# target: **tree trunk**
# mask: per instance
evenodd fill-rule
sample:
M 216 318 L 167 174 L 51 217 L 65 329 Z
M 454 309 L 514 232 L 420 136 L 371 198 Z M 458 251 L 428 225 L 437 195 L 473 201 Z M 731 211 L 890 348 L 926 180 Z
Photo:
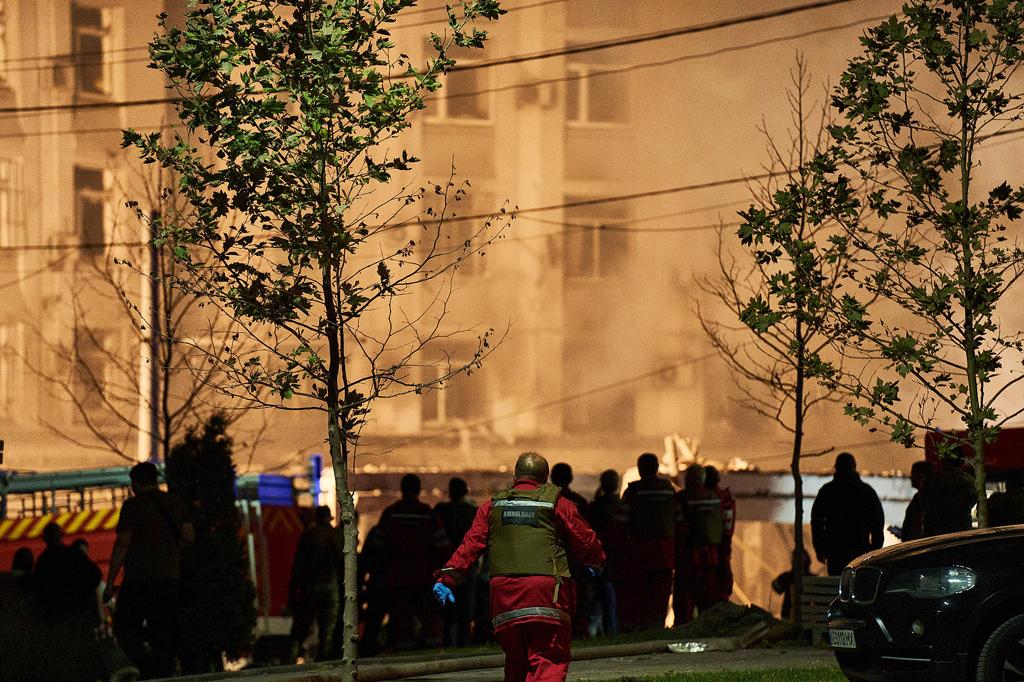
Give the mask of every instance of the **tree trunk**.
M 804 552 L 803 515 L 803 491 L 800 464 L 802 445 L 804 408 L 804 350 L 801 333 L 801 323 L 797 319 L 796 326 L 797 350 L 797 368 L 795 394 L 793 449 L 790 468 L 794 484 L 794 550 L 792 558 L 793 592 L 791 611 L 794 621 L 799 629 L 803 626 L 803 618 L 801 602 L 803 594 Z
M 357 622 L 358 613 L 357 590 L 357 553 L 358 530 L 356 524 L 354 498 L 349 488 L 348 471 L 348 447 L 339 427 L 337 413 L 329 413 L 328 424 L 330 453 L 333 466 L 341 530 L 343 537 L 343 559 L 344 563 L 342 605 L 343 623 L 340 669 L 343 679 L 354 682 L 358 679 L 357 664 L 357 645 L 358 641 Z
M 975 436 L 973 444 L 974 452 L 974 457 L 972 461 L 975 477 L 975 491 L 977 499 L 977 518 L 979 528 L 988 528 L 988 505 L 986 485 L 986 470 L 984 462 L 984 443 L 980 437 Z

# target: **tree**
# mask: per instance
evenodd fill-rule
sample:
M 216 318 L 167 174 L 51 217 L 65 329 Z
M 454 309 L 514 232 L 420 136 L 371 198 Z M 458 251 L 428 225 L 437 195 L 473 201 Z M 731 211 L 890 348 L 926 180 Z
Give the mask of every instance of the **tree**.
M 743 252 L 739 259 L 720 228 L 716 253 L 719 272 L 698 282 L 714 303 L 728 310 L 730 322 L 720 322 L 698 303 L 698 318 L 710 342 L 728 366 L 741 393 L 741 404 L 778 424 L 793 436 L 790 469 L 794 482 L 794 553 L 792 559 L 794 586 L 793 615 L 798 626 L 802 621 L 800 601 L 803 586 L 804 522 L 801 458 L 807 456 L 802 445 L 808 415 L 816 405 L 841 398 L 834 389 L 811 382 L 830 344 L 826 324 L 830 301 L 842 279 L 848 258 L 837 256 L 832 239 L 838 227 L 820 214 L 821 178 L 812 173 L 808 162 L 828 146 L 828 109 L 809 103 L 810 78 L 804 58 L 798 54 L 787 96 L 794 126 L 788 139 L 781 143 L 763 126 L 761 130 L 767 141 L 769 179 L 751 188 L 754 202 L 739 214 L 742 220 L 736 234 Z
M 176 188 L 194 210 L 189 221 L 152 220 L 156 244 L 173 254 L 179 267 L 171 285 L 194 296 L 237 324 L 236 341 L 256 344 L 246 349 L 234 343 L 208 356 L 228 382 L 221 390 L 283 409 L 319 411 L 324 416 L 344 536 L 345 580 L 341 673 L 348 679 L 356 678 L 356 527 L 348 474 L 373 400 L 435 388 L 457 373 L 475 370 L 492 346 L 485 331 L 472 357 L 449 359 L 443 372 L 423 376 L 428 352 L 458 331 L 442 325 L 452 294 L 451 277 L 460 264 L 481 254 L 493 227 L 490 218 L 470 237 L 453 240 L 442 229 L 451 208 L 467 191 L 450 180 L 429 190 L 445 200 L 421 220 L 401 218 L 428 190 L 397 185 L 397 176 L 418 161 L 402 148 L 401 135 L 428 93 L 437 91 L 455 63 L 450 50 L 480 48 L 487 34 L 471 26 L 477 19 L 497 19 L 502 12 L 495 0 L 469 0 L 449 9 L 445 35 L 431 35 L 431 56 L 420 69 L 395 45 L 387 28 L 416 0 L 209 0 L 195 2 L 182 27 L 172 27 L 161 17 L 162 32 L 149 46 L 154 67 L 162 69 L 179 95 L 178 113 L 189 134 L 163 143 L 160 134 L 125 133 L 125 146 L 135 145 L 144 160 L 169 169 L 180 179 Z
M 57 262 L 71 309 L 70 324 L 54 337 L 36 327 L 37 341 L 53 361 L 40 366 L 23 357 L 27 368 L 73 407 L 74 420 L 83 427 L 77 430 L 51 421 L 44 424 L 54 435 L 82 447 L 111 453 L 127 461 L 136 461 L 140 455 L 165 461 L 172 445 L 219 410 L 229 422 L 240 416 L 246 401 L 225 399 L 215 390 L 220 377 L 202 362 L 195 345 L 222 346 L 234 331 L 229 327 L 219 329 L 196 313 L 196 298 L 170 287 L 176 265 L 171 254 L 139 244 L 137 222 L 117 211 L 109 219 L 111 246 L 85 245 L 77 256 Z M 145 194 L 144 209 L 150 214 L 177 216 L 188 209 L 175 194 L 162 193 L 158 174 L 130 173 L 126 167 L 111 167 L 108 174 L 118 179 L 114 188 L 118 196 Z M 250 448 L 256 447 L 264 424 L 250 435 Z M 141 265 L 141 273 L 124 263 Z M 97 205 L 97 214 L 106 212 Z
M 196 534 L 195 542 L 183 550 L 183 617 L 190 627 L 183 629 L 180 649 L 185 672 L 197 674 L 223 670 L 223 656 L 233 660 L 240 658 L 250 647 L 256 622 L 255 589 L 251 583 L 235 493 L 236 472 L 232 457 L 233 442 L 226 432 L 228 422 L 221 414 L 213 414 L 200 431 L 191 429 L 170 451 L 166 464 L 167 489 L 185 499 Z
M 831 129 L 834 146 L 816 162 L 817 171 L 828 177 L 832 188 L 830 213 L 843 227 L 850 247 L 859 250 L 837 300 L 834 335 L 848 361 L 846 369 L 829 368 L 829 381 L 854 396 L 845 410 L 860 423 L 885 425 L 893 440 L 911 447 L 917 429 L 933 429 L 937 414 L 953 415 L 963 423 L 966 436 L 947 442 L 947 449 L 965 447 L 974 466 L 979 525 L 987 525 L 984 450 L 1004 423 L 1023 412 L 1018 401 L 1008 401 L 1024 376 L 1020 368 L 1021 334 L 1006 325 L 998 307 L 1024 274 L 1024 254 L 1018 240 L 1007 237 L 1007 224 L 1021 217 L 1024 189 L 1008 180 L 985 187 L 978 177 L 979 146 L 986 136 L 1021 117 L 1021 94 L 1014 78 L 1024 53 L 1024 4 L 999 0 L 913 0 L 902 13 L 867 31 L 861 40 L 863 52 L 848 63 L 832 102 L 845 121 Z M 862 203 L 848 189 L 861 179 L 871 184 Z

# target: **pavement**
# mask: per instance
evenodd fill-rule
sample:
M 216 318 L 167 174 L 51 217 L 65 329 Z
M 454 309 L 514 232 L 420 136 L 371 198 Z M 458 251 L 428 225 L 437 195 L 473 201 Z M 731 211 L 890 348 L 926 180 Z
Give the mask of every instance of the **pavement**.
M 806 647 L 773 649 L 753 649 L 723 652 L 688 653 L 682 654 L 665 653 L 617 657 L 573 662 L 567 680 L 575 682 L 601 682 L 626 678 L 677 672 L 698 672 L 740 670 L 763 670 L 783 668 L 800 668 L 807 669 L 827 667 L 838 669 L 833 653 L 829 650 Z M 475 670 L 436 674 L 406 679 L 418 682 L 503 682 L 502 669 L 495 668 L 487 670 Z

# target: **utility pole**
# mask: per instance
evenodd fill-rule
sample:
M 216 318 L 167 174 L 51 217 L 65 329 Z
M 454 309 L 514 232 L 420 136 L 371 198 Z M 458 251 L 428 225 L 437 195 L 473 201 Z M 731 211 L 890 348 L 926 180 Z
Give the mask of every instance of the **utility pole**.
M 149 385 L 149 428 L 150 462 L 160 462 L 159 442 L 159 430 L 162 426 L 159 413 L 161 381 L 160 362 L 160 347 L 162 304 L 159 259 L 159 249 L 155 244 L 161 213 L 153 210 L 150 217 L 151 233 L 149 243 L 150 302 L 149 311 L 149 346 L 150 350 Z
M 145 332 L 140 348 L 138 415 L 138 439 L 136 460 L 158 462 L 160 458 L 159 443 L 159 427 L 160 367 L 159 363 L 161 323 L 161 284 L 159 280 L 159 250 L 154 244 L 160 212 L 155 210 L 150 213 L 150 224 L 143 237 L 148 242 L 146 274 L 142 274 L 140 311 L 144 311 L 143 328 Z

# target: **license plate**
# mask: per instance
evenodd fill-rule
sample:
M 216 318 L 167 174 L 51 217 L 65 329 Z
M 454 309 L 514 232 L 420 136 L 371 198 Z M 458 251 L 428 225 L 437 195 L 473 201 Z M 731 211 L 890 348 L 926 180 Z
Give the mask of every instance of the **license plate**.
M 833 648 L 856 649 L 855 635 L 854 630 L 848 629 L 830 629 L 829 632 L 830 643 Z

